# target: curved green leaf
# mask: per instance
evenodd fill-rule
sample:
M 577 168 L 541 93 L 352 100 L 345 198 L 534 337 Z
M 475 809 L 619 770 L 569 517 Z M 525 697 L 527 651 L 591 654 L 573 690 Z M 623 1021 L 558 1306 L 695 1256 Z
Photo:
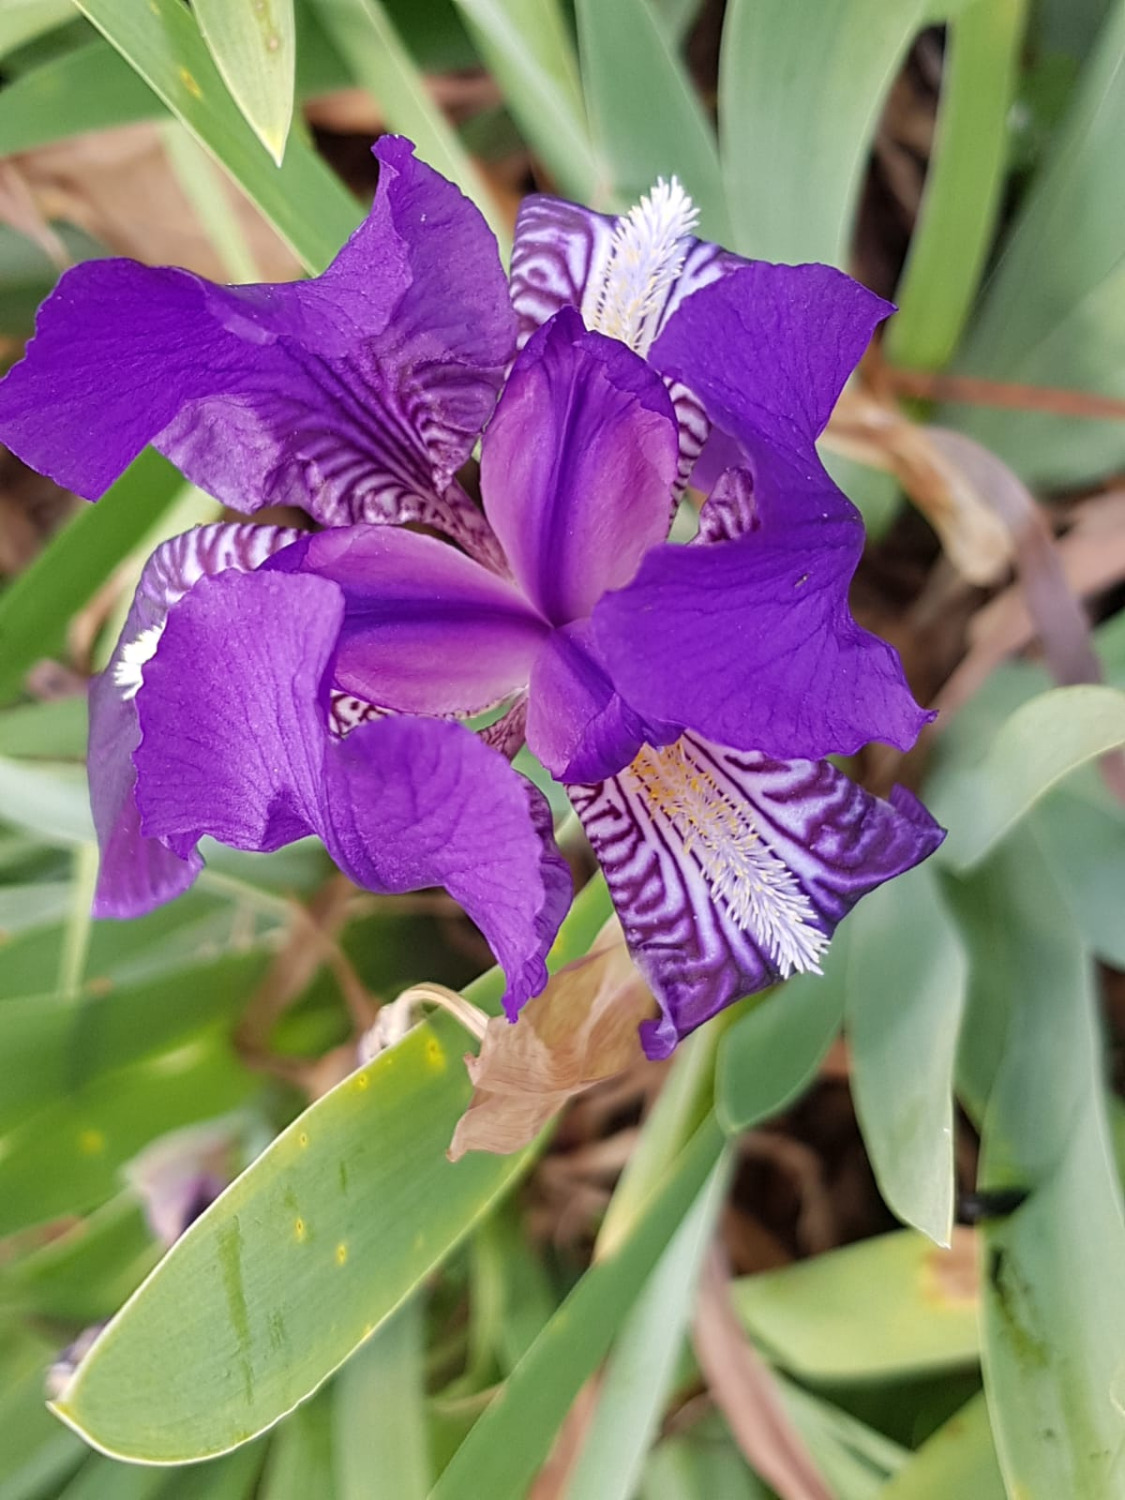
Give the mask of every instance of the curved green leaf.
M 942 1245 L 949 1245 L 954 1209 L 953 1095 L 956 1046 L 967 978 L 967 961 L 955 925 L 945 911 L 937 878 L 925 864 L 888 883 L 866 898 L 848 919 L 847 1027 L 851 1046 L 853 1098 L 876 1178 L 887 1205 L 903 1220 Z
M 951 830 L 938 858 L 962 871 L 979 863 L 1033 805 L 1070 772 L 1125 743 L 1125 692 L 1111 687 L 1083 685 L 1053 689 L 1020 706 L 1004 721 L 979 766 L 936 778 L 928 799 L 932 812 Z
M 192 9 L 212 57 L 237 106 L 275 162 L 281 164 L 293 115 L 296 41 L 293 0 L 194 0 Z

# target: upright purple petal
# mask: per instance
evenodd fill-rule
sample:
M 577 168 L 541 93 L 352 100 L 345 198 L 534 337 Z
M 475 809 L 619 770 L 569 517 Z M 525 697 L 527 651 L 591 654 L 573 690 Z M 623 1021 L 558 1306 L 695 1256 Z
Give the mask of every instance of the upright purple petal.
M 514 321 L 494 241 L 478 211 L 450 184 L 414 157 L 408 141 L 388 136 L 376 145 L 381 175 L 372 211 L 323 276 L 305 283 L 221 288 L 183 270 L 145 267 L 123 259 L 87 262 L 68 271 L 42 309 L 26 359 L 0 384 L 0 438 L 31 465 L 91 499 L 96 499 L 148 442 L 154 443 L 196 483 L 239 511 L 280 504 L 301 506 L 325 524 L 406 519 L 473 528 L 472 508 L 450 484 L 489 415 L 514 347 Z
M 585 331 L 575 312 L 565 309 L 529 343 L 517 360 L 483 444 L 481 481 L 486 513 L 522 589 L 547 620 L 558 626 L 586 616 L 604 591 L 629 581 L 647 549 L 665 538 L 670 523 L 677 462 L 676 430 L 670 400 L 660 380 L 634 355 L 617 342 Z
M 875 328 L 894 308 L 837 269 L 821 265 L 788 266 L 750 261 L 682 301 L 652 348 L 650 360 L 663 375 L 682 381 L 700 399 L 709 418 L 754 454 L 755 438 L 805 452 L 826 424 L 841 391 L 867 346 Z
M 603 599 L 592 617 L 596 643 L 616 688 L 642 716 L 677 722 L 718 743 L 784 758 L 819 759 L 831 753 L 849 754 L 873 739 L 908 749 L 930 717 L 914 703 L 894 649 L 855 624 L 846 595 L 863 547 L 862 519 L 827 477 L 814 452 L 802 459 L 760 443 L 754 460 L 754 498 L 761 525 L 734 540 L 689 547 L 664 546 L 649 553 L 632 585 Z
M 200 579 L 227 569 L 250 570 L 301 536 L 299 532 L 278 527 L 219 524 L 196 528 L 164 543 L 147 561 L 123 630 L 107 669 L 92 682 L 90 690 L 89 774 L 90 794 L 101 859 L 93 909 L 96 917 L 129 917 L 146 912 L 181 893 L 192 883 L 202 864 L 193 849 L 178 855 L 157 839 L 143 837 L 134 796 L 136 777 L 132 757 L 140 738 L 135 696 L 159 643 L 169 609 Z
M 661 1007 L 661 1018 L 641 1025 L 642 1042 L 649 1057 L 666 1057 L 680 1039 L 734 1001 L 796 971 L 814 971 L 837 923 L 864 894 L 930 855 L 944 833 L 910 794 L 897 787 L 888 803 L 870 796 L 826 762 L 778 761 L 759 754 L 736 754 L 689 735 L 663 750 L 644 749 L 625 771 L 599 785 L 569 790 L 602 867 L 632 953 Z
M 549 629 L 511 585 L 450 546 L 431 537 L 392 527 L 335 528 L 307 538 L 277 557 L 275 567 L 331 580 L 343 592 L 345 613 L 334 671 L 339 687 L 363 699 L 398 711 L 442 715 L 478 713 L 527 686 L 533 660 Z
M 442 884 L 462 903 L 492 946 L 509 979 L 505 1000 L 511 1014 L 546 982 L 545 958 L 569 899 L 569 874 L 549 835 L 538 794 L 496 753 L 460 724 L 395 716 L 363 723 L 341 740 L 329 735 L 327 718 L 332 662 L 345 605 L 338 585 L 312 575 L 260 572 L 250 575 L 224 574 L 200 583 L 172 613 L 137 700 L 143 736 L 135 755 L 143 830 L 183 855 L 206 833 L 239 848 L 265 850 L 312 831 L 319 835 L 338 864 L 352 879 L 374 891 L 398 892 Z

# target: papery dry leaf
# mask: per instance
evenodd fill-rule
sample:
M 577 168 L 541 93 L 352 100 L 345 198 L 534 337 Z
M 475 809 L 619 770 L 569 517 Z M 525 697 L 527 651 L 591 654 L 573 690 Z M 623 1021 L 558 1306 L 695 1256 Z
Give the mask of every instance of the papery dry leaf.
M 157 124 L 143 122 L 70 139 L 23 153 L 12 159 L 39 215 L 47 221 L 66 221 L 78 226 L 115 253 L 130 256 L 150 264 L 178 264 L 216 281 L 228 280 L 227 273 L 170 166 Z M 292 254 L 244 196 L 224 177 L 222 186 L 245 234 L 254 260 L 266 281 L 284 281 L 299 275 L 299 267 Z
M 454 1162 L 471 1149 L 507 1154 L 525 1147 L 572 1096 L 643 1061 L 637 1025 L 655 1012 L 655 1003 L 630 958 L 615 918 L 604 928 L 587 956 L 559 970 L 542 993 L 526 1004 L 516 1025 L 497 1017 L 489 1021 L 479 1056 L 465 1058 L 474 1089 L 473 1099 L 456 1127 L 448 1154 Z

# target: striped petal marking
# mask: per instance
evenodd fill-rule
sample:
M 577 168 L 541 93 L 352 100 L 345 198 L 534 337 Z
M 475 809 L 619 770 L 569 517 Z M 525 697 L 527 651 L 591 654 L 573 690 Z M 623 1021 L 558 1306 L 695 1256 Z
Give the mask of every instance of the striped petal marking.
M 642 1026 L 642 1042 L 650 1058 L 668 1056 L 678 1040 L 735 1000 L 799 971 L 817 972 L 835 926 L 862 895 L 932 852 L 942 834 L 910 795 L 897 788 L 889 803 L 875 798 L 825 762 L 773 760 L 761 754 L 729 751 L 687 733 L 664 750 L 645 746 L 627 769 L 603 783 L 567 789 L 605 874 L 633 956 L 661 1005 L 663 1016 Z
M 566 305 L 578 307 L 587 328 L 621 340 L 643 358 L 684 299 L 741 264 L 739 258 L 692 235 L 699 213 L 675 177 L 668 182 L 662 180 L 627 214 L 614 219 L 561 200 L 536 195 L 525 200 L 518 219 L 512 263 L 511 294 L 519 325 L 518 340 L 521 349 L 535 330 Z M 684 485 L 710 429 L 702 407 L 688 388 L 678 381 L 666 380 L 680 427 L 680 482 Z
M 303 533 L 296 529 L 246 523 L 216 523 L 193 528 L 168 540 L 156 549 L 146 564 L 133 602 L 130 624 L 118 644 L 108 670 L 123 699 L 133 699 L 143 683 L 143 668 L 155 653 L 165 626 L 168 612 L 201 578 L 233 568 L 252 572 L 277 551 L 298 539 Z

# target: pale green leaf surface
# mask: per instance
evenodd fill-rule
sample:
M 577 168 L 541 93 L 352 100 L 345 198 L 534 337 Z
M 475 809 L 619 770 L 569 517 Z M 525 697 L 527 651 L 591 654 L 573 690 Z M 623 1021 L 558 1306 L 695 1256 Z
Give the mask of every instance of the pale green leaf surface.
M 6 0 L 0 8 L 0 58 L 38 37 L 71 20 L 74 14 L 71 0 Z
M 927 170 L 924 195 L 896 298 L 900 310 L 888 324 L 885 348 L 889 358 L 905 366 L 942 369 L 957 348 L 985 263 L 1001 203 L 1008 142 L 1009 118 L 1017 85 L 1027 0 L 974 0 L 955 15 L 947 36 L 936 138 Z
M 979 1354 L 976 1298 L 965 1276 L 964 1245 L 955 1253 L 936 1248 L 926 1237 L 911 1231 L 898 1231 L 808 1259 L 790 1267 L 739 1279 L 734 1284 L 735 1304 L 748 1332 L 773 1360 L 803 1378 L 819 1380 L 873 1380 L 938 1372 L 974 1364 Z
M 700 1433 L 698 1423 L 688 1434 L 671 1436 L 660 1443 L 649 1457 L 638 1500 L 770 1500 L 771 1493 L 749 1468 L 729 1436 L 720 1436 L 708 1429 Z
M 747 256 L 788 263 L 818 261 L 846 267 L 859 188 L 884 99 L 900 63 L 922 22 L 923 0 L 731 0 L 726 9 L 720 65 L 719 120 L 722 167 L 736 250 Z
M 525 1159 L 471 1155 L 453 1166 L 443 1154 L 471 1089 L 460 1059 L 465 1037 L 447 1018 L 416 1027 L 404 1041 L 322 1097 L 277 1139 L 186 1234 L 110 1326 L 58 1402 L 63 1417 L 103 1450 L 155 1462 L 175 1462 L 227 1450 L 266 1429 L 316 1389 L 439 1262 L 521 1170 Z M 184 1328 L 181 1309 L 193 1307 L 191 1327 Z
M 881 1500 L 1007 1500 L 1007 1494 L 997 1462 L 985 1396 L 981 1394 L 972 1399 L 921 1446 L 903 1465 L 881 1493 Z
M 43 1374 L 54 1355 L 54 1344 L 24 1326 L 1 1326 L 0 1331 L 0 1500 L 41 1500 L 44 1496 L 57 1494 L 64 1481 L 75 1471 L 87 1452 L 74 1435 L 63 1431 L 45 1408 L 43 1397 Z
M 341 1500 L 335 1482 L 333 1455 L 333 1404 L 331 1391 L 323 1391 L 300 1407 L 280 1429 L 270 1444 L 265 1469 L 258 1491 L 260 1500 L 332 1500 Z
M 1031 837 L 1023 832 L 1005 844 L 964 890 L 975 951 L 987 955 L 987 981 L 973 994 L 973 1009 L 998 1010 L 1009 1019 L 983 1068 L 974 1056 L 969 1091 L 983 1107 L 980 1183 L 984 1189 L 1021 1187 L 1031 1195 L 1013 1213 L 985 1225 L 983 1363 L 998 1452 L 1010 1493 L 1034 1500 L 1117 1494 L 1125 1468 L 1125 1415 L 1114 1392 L 1125 1348 L 1125 1219 L 1104 1104 L 1104 1066 L 1091 970 L 1048 867 Z
M 716 1084 L 718 1116 L 725 1129 L 732 1134 L 747 1129 L 782 1111 L 809 1087 L 842 1025 L 845 1001 L 847 928 L 842 928 L 826 958 L 824 975 L 800 974 L 768 993 L 733 1025 L 721 1044 Z
M 418 155 L 460 187 L 478 206 L 507 254 L 508 232 L 483 178 L 429 92 L 424 79 L 381 0 L 314 0 L 317 16 L 353 72 L 354 80 L 374 96 L 392 127 L 410 137 L 418 149 Z
M 192 9 L 212 57 L 237 106 L 278 166 L 283 158 L 293 112 L 296 42 L 293 0 L 194 0 Z
M 777 1377 L 779 1390 L 788 1413 L 835 1500 L 874 1500 L 883 1493 L 886 1482 L 902 1465 L 907 1453 L 899 1444 L 840 1408 L 782 1377 Z
M 871 893 L 849 917 L 846 1020 L 851 1049 L 853 1098 L 877 1182 L 888 1206 L 904 1221 L 946 1246 L 952 1231 L 954 1200 L 953 1084 L 957 1037 L 965 995 L 967 961 L 956 927 L 944 909 L 937 879 L 928 865 L 922 865 Z
M 620 1331 L 599 1382 L 597 1406 L 566 1491 L 566 1500 L 632 1500 L 643 1472 L 645 1457 L 658 1428 L 676 1371 L 676 1360 L 685 1339 L 694 1309 L 696 1287 L 704 1255 L 711 1243 L 729 1184 L 728 1164 L 721 1160 L 680 1226 Z
M 29 763 L 0 757 L 0 819 L 15 828 L 25 830 L 52 844 L 83 844 L 93 841 L 94 831 L 88 799 L 85 769 L 69 764 Z
M 160 1492 L 160 1500 L 258 1500 L 257 1480 L 261 1470 L 264 1456 L 262 1444 L 255 1444 L 203 1465 L 193 1466 L 178 1470 L 168 1479 Z M 316 1500 L 321 1500 L 322 1492 L 316 1492 Z
M 677 176 L 700 210 L 700 232 L 707 238 L 727 245 L 731 234 L 714 135 L 695 88 L 647 0 L 617 0 L 610 6 L 599 0 L 579 0 L 576 6 L 583 87 L 597 150 L 612 174 L 605 194 L 592 205 L 603 210 L 626 210 L 651 188 L 658 177 Z
M 87 701 L 84 695 L 77 694 L 60 699 L 25 703 L 0 712 L 0 754 L 19 757 L 84 760 L 88 733 Z
M 333 1457 L 336 1500 L 425 1500 L 431 1483 L 425 1403 L 424 1328 L 420 1298 L 415 1296 L 402 1306 L 347 1363 L 332 1386 Z
M 938 774 L 926 797 L 934 816 L 949 828 L 949 837 L 937 858 L 957 869 L 966 870 L 977 864 L 1050 789 L 1073 771 L 1098 756 L 1125 743 L 1125 692 L 1111 687 L 1084 685 L 1051 689 L 1017 708 L 999 729 L 980 763 L 971 769 Z
M 573 46 L 559 0 L 454 0 L 483 59 L 503 91 L 508 107 L 533 151 L 546 163 L 561 193 L 584 203 L 601 199 L 607 169 L 599 164 L 590 135 Z
M 7 83 L 0 92 L 0 154 L 6 155 L 37 148 L 88 130 L 106 129 L 164 115 L 164 107 L 147 85 L 109 44 L 99 39 L 54 59 Z
M 85 1463 L 76 1476 L 59 1494 L 58 1500 L 154 1500 L 166 1483 L 166 1476 L 155 1470 L 117 1464 L 95 1454 Z
M 69 908 L 71 896 L 71 884 L 66 881 L 42 881 L 33 883 L 0 886 L 0 943 L 7 943 L 12 935 L 25 930 L 57 923 L 65 916 Z
M 1011 382 L 1026 382 L 1125 397 L 1125 154 L 1120 148 L 1125 126 L 1125 3 L 1113 0 L 1097 46 L 1086 66 L 1076 99 L 1021 213 L 986 293 L 957 368 L 965 373 Z M 1125 430 L 1121 423 L 1084 421 L 981 407 L 953 407 L 943 416 L 996 452 L 1027 478 L 1041 484 L 1078 483 L 1120 466 L 1125 459 Z
M 1101 959 L 1125 971 L 1125 811 L 1110 793 L 1093 767 L 1077 772 L 1065 785 L 1043 799 L 1031 816 L 1030 825 L 1046 853 L 1071 913 L 1088 947 Z
M 244 191 L 312 273 L 323 270 L 361 219 L 360 207 L 305 140 L 297 135 L 291 140 L 282 167 L 276 167 L 232 101 L 188 9 L 176 0 L 150 0 L 123 8 L 113 0 L 76 0 L 82 10 Z

